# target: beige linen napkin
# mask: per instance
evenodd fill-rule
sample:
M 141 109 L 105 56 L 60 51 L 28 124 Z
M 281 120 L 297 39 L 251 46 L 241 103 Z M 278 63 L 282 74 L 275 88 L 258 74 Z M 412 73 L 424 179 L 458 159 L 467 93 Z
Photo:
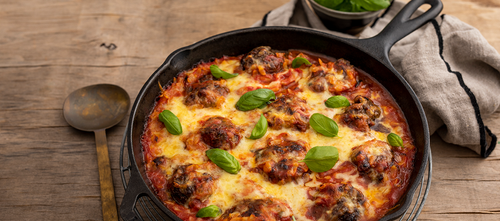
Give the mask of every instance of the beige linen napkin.
M 484 38 L 478 30 L 454 17 L 447 15 L 441 15 L 399 41 L 392 47 L 389 55 L 392 64 L 403 76 L 415 91 L 423 106 L 428 120 L 431 134 L 437 132 L 445 142 L 467 147 L 484 157 L 488 157 L 497 144 L 497 137 L 485 126 L 483 119 L 497 110 L 500 105 L 500 55 Z M 354 36 L 327 30 L 305 0 L 292 0 L 284 5 L 266 14 L 262 20 L 252 26 L 302 26 L 320 30 L 343 37 L 354 38 Z M 358 38 L 365 38 L 373 36 L 380 32 L 405 4 L 395 0 L 388 9 L 369 27 L 359 34 Z M 418 16 L 423 11 L 417 11 L 414 16 Z

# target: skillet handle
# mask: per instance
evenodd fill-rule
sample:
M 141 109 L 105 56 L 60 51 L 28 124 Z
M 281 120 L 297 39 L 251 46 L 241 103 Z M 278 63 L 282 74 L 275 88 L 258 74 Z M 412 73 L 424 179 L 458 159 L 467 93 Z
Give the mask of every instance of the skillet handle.
M 128 188 L 127 188 L 120 206 L 120 212 L 121 218 L 125 221 L 139 221 L 141 220 L 138 215 L 135 211 L 136 211 L 135 207 L 138 199 L 143 195 L 145 195 L 147 190 L 145 190 L 142 188 L 144 185 L 140 183 L 141 181 L 141 175 L 136 172 L 135 170 L 131 170 L 131 175 L 128 184 Z
M 437 16 L 438 16 L 443 7 L 441 0 L 413 0 L 408 3 L 405 6 L 392 20 L 379 34 L 371 38 L 365 39 L 361 39 L 359 43 L 375 55 L 380 55 L 383 51 L 383 57 L 377 57 L 390 65 L 389 57 L 388 56 L 390 48 L 398 41 L 406 36 Z M 410 19 L 411 15 L 421 6 L 425 4 L 429 4 L 431 8 L 421 15 L 413 19 Z

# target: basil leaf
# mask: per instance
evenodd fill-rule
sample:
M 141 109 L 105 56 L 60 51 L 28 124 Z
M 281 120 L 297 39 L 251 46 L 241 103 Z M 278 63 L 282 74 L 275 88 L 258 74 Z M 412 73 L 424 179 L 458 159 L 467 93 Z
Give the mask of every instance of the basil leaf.
M 241 166 L 236 158 L 226 151 L 221 149 L 215 148 L 216 149 L 211 149 L 206 151 L 206 154 L 208 158 L 218 166 L 227 172 L 232 174 L 236 174 L 241 170 Z
M 215 77 L 219 79 L 220 78 L 226 79 L 233 78 L 239 75 L 237 74 L 233 74 L 226 72 L 221 69 L 216 65 L 211 65 L 210 68 L 211 74 Z
M 210 205 L 210 206 L 205 207 L 201 209 L 197 212 L 196 217 L 209 217 L 214 218 L 220 215 L 222 212 L 220 208 L 214 205 Z
M 315 113 L 309 118 L 309 123 L 314 130 L 323 135 L 329 137 L 334 137 L 338 135 L 338 126 L 334 120 L 325 116 L 325 115 L 317 113 Z
M 311 65 L 311 64 L 306 58 L 300 57 L 296 57 L 292 62 L 292 68 L 297 68 L 301 66 L 302 64 Z
M 315 0 L 317 3 L 321 5 L 331 9 L 335 9 L 337 5 L 341 4 L 344 0 Z
M 247 111 L 252 110 L 256 108 L 262 108 L 271 100 L 275 99 L 276 97 L 273 91 L 269 89 L 256 89 L 258 90 L 250 91 L 242 95 L 236 104 L 236 108 L 239 110 L 243 111 Z
M 342 96 L 338 95 L 340 96 L 333 96 L 329 98 L 325 101 L 325 105 L 330 108 L 334 108 L 345 107 L 350 106 L 350 102 L 349 101 L 346 97 Z
M 337 162 L 339 157 L 338 148 L 331 146 L 315 146 L 308 151 L 304 159 L 298 162 L 305 162 L 309 169 L 314 172 L 324 172 L 330 170 Z
M 394 133 L 390 133 L 387 137 L 387 139 L 390 145 L 392 146 L 399 147 L 403 147 L 403 141 L 401 137 Z
M 387 8 L 390 4 L 390 0 L 314 0 L 319 4 L 328 8 L 339 11 L 350 12 L 376 11 Z
M 250 139 L 258 139 L 262 137 L 266 134 L 268 128 L 268 124 L 267 119 L 263 116 L 265 115 L 261 114 L 260 118 L 257 123 L 253 129 L 249 138 Z
M 360 6 L 361 5 L 355 4 L 352 2 L 351 1 L 352 7 L 352 12 L 363 12 L 367 11 L 367 10 Z
M 347 12 L 357 12 L 355 7 L 350 0 L 344 0 L 343 2 L 338 5 L 334 8 L 333 9 L 335 10 Z
M 358 5 L 367 11 L 376 11 L 387 8 L 390 4 L 390 0 L 349 0 L 353 3 L 352 4 Z
M 160 121 L 163 122 L 168 132 L 174 135 L 178 135 L 182 134 L 182 128 L 181 124 L 179 120 L 176 116 L 175 114 L 168 110 L 164 110 L 158 116 Z

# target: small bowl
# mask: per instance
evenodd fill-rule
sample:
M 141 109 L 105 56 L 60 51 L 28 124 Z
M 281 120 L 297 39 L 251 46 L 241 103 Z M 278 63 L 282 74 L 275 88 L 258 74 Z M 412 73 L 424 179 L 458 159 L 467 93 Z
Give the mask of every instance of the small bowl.
M 376 11 L 356 12 L 346 12 L 330 9 L 319 4 L 313 0 L 308 0 L 313 9 L 325 26 L 328 29 L 341 32 L 355 35 L 362 31 L 363 29 L 377 18 L 383 10 Z

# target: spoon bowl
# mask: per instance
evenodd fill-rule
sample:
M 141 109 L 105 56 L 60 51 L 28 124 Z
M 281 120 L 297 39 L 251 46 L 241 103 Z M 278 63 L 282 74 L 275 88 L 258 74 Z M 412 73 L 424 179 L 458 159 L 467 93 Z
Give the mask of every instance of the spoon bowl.
M 125 117 L 128 112 L 130 101 L 129 96 L 125 90 L 118 86 L 109 84 L 97 84 L 78 89 L 70 94 L 66 99 L 64 103 L 63 110 L 64 116 L 67 122 L 74 128 L 84 131 L 94 131 L 103 129 L 107 129 L 117 124 Z
M 63 105 L 63 114 L 68 124 L 77 129 L 84 131 L 93 131 L 95 135 L 101 195 L 102 211 L 104 221 L 117 221 L 118 219 L 115 196 L 109 159 L 109 155 L 105 130 L 119 123 L 125 117 L 128 112 L 130 104 L 130 98 L 126 91 L 119 86 L 108 84 L 99 84 L 81 88 L 71 93 L 66 99 Z

